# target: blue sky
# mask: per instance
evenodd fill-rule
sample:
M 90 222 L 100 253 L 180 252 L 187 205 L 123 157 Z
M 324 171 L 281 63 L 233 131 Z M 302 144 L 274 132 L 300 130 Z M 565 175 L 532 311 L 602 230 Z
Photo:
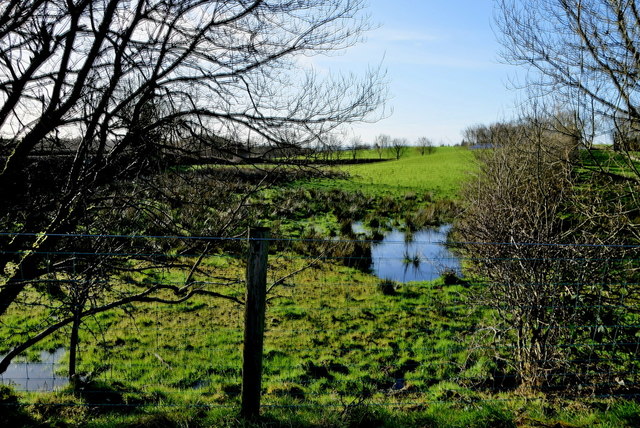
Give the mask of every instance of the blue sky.
M 498 55 L 500 48 L 492 28 L 493 0 L 370 0 L 368 11 L 372 22 L 381 26 L 367 33 L 365 42 L 349 49 L 341 55 L 314 60 L 316 66 L 335 71 L 363 73 L 368 67 L 382 63 L 390 82 L 390 99 L 388 105 L 393 111 L 389 117 L 373 124 L 363 124 L 353 127 L 353 134 L 361 136 L 364 142 L 371 142 L 376 135 L 384 133 L 414 141 L 421 136 L 429 137 L 437 143 L 452 144 L 461 141 L 461 131 L 469 125 L 492 122 L 512 117 L 517 93 L 509 88 L 509 81 L 516 71 L 514 67 L 500 63 Z

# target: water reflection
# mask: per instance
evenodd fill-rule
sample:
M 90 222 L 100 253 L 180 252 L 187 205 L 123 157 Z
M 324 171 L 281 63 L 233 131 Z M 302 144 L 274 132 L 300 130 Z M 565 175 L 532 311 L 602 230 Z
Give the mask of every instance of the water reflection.
M 65 377 L 61 377 L 55 374 L 59 362 L 65 352 L 65 348 L 58 348 L 54 352 L 42 351 L 39 362 L 12 362 L 4 373 L 0 375 L 0 384 L 11 385 L 17 390 L 22 391 L 51 391 L 55 389 L 66 385 L 69 380 Z
M 428 229 L 408 234 L 394 229 L 385 235 L 382 241 L 374 242 L 371 249 L 372 255 L 371 271 L 380 278 L 393 280 L 398 282 L 425 281 L 436 279 L 445 271 L 453 271 L 460 276 L 461 272 L 460 260 L 446 248 L 445 244 L 451 225 L 447 224 L 433 229 Z M 363 232 L 364 228 L 357 223 L 354 227 L 354 233 Z

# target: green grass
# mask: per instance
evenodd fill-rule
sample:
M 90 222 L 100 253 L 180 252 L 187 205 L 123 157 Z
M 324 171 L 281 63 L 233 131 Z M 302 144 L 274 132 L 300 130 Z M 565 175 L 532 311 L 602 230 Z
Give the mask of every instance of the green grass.
M 140 413 L 105 412 L 99 417 L 90 417 L 91 409 L 72 397 L 66 397 L 68 404 L 79 404 L 75 406 L 50 407 L 50 402 L 43 398 L 34 408 L 31 415 L 12 411 L 0 413 L 0 422 L 5 426 L 39 426 L 43 416 L 48 416 L 51 423 L 43 426 L 122 427 L 226 427 L 230 428 L 305 427 L 331 428 L 338 427 L 394 427 L 451 428 L 542 427 L 584 428 L 593 427 L 607 428 L 635 427 L 639 424 L 640 404 L 631 401 L 587 400 L 583 403 L 562 400 L 552 401 L 542 400 L 531 397 L 508 401 L 456 403 L 432 403 L 428 406 L 384 407 L 361 403 L 339 408 L 268 408 L 263 411 L 260 419 L 252 422 L 242 421 L 238 416 L 238 408 L 214 408 L 198 407 L 174 409 L 169 408 L 147 407 Z
M 381 406 L 393 399 L 407 402 L 436 400 L 453 387 L 459 394 L 477 396 L 463 385 L 440 385 L 441 381 L 465 372 L 459 368 L 471 360 L 474 376 L 489 367 L 477 368 L 477 358 L 469 359 L 465 339 L 483 314 L 470 306 L 459 306 L 471 290 L 460 285 L 444 287 L 442 281 L 406 284 L 390 297 L 379 290 L 379 280 L 368 274 L 331 262 L 322 262 L 291 279 L 271 293 L 267 313 L 263 391 L 263 403 L 267 406 L 329 406 L 335 410 L 363 400 L 367 406 Z M 108 312 L 86 320 L 81 331 L 79 372 L 87 376 L 85 391 L 70 401 L 68 393 L 49 394 L 27 393 L 24 402 L 51 404 L 40 417 L 42 421 L 52 421 L 55 415 L 70 411 L 69 406 L 80 408 L 72 415 L 83 420 L 102 418 L 107 403 L 120 413 L 144 407 L 238 406 L 240 386 L 243 307 L 226 300 L 197 297 L 178 305 L 140 304 Z M 270 282 L 304 265 L 309 260 L 292 253 L 281 253 L 272 257 Z M 230 258 L 223 267 L 218 263 L 205 263 L 205 274 L 233 276 L 242 271 L 242 262 Z M 153 275 L 153 281 L 178 281 L 183 273 L 169 271 Z M 30 318 L 47 317 L 46 307 L 30 310 Z M 24 319 L 12 312 L 6 322 L 19 324 Z M 448 309 L 454 308 L 461 317 L 451 320 Z M 64 330 L 56 339 L 56 346 L 64 345 Z M 398 377 L 405 379 L 406 384 L 393 390 Z M 81 409 L 95 402 L 96 410 Z M 60 372 L 65 373 L 65 356 Z
M 326 188 L 338 188 L 348 191 L 361 191 L 368 195 L 380 196 L 391 195 L 396 196 L 412 192 L 419 195 L 430 194 L 432 199 L 456 199 L 461 185 L 469 173 L 475 169 L 473 152 L 465 148 L 459 147 L 438 147 L 434 153 L 421 156 L 415 148 L 411 148 L 405 156 L 398 160 L 391 160 L 373 163 L 349 165 L 344 166 L 339 169 L 349 174 L 350 178 L 343 180 L 323 180 L 313 181 L 314 185 Z
M 442 279 L 399 285 L 391 295 L 379 286 L 382 280 L 332 261 L 321 262 L 287 281 L 270 293 L 266 319 L 263 389 L 263 420 L 249 425 L 238 420 L 241 366 L 242 306 L 224 300 L 199 297 L 178 305 L 141 304 L 120 309 L 86 320 L 81 334 L 80 371 L 89 378 L 84 391 L 75 396 L 68 391 L 51 394 L 32 393 L 22 395 L 23 406 L 15 406 L 17 418 L 33 418 L 33 424 L 81 426 L 311 426 L 361 426 L 480 427 L 570 423 L 574 426 L 633 426 L 638 420 L 638 404 L 613 401 L 591 405 L 581 401 L 549 402 L 542 396 L 530 396 L 478 388 L 476 380 L 489 378 L 496 366 L 481 338 L 474 333 L 492 313 L 470 304 L 480 287 L 472 284 L 445 285 Z M 309 262 L 293 252 L 280 252 L 271 256 L 269 283 Z M 205 263 L 202 275 L 241 276 L 242 261 L 228 258 Z M 175 270 L 153 275 L 154 280 L 179 281 L 183 274 Z M 31 308 L 31 318 L 46 315 Z
M 605 172 L 628 178 L 637 179 L 640 168 L 640 153 L 636 152 L 630 152 L 628 156 L 622 153 L 617 153 L 607 146 L 602 148 L 586 151 L 581 151 L 580 161 L 582 162 L 582 166 L 577 170 L 580 172 L 597 172 L 601 169 Z
M 51 394 L 20 394 L 21 406 L 7 393 L 7 408 L 14 409 L 17 425 L 86 426 L 266 426 L 340 427 L 344 426 L 487 427 L 535 426 L 610 427 L 639 425 L 640 404 L 613 400 L 555 400 L 518 391 L 502 392 L 479 386 L 478 379 L 489 379 L 497 363 L 487 346 L 489 338 L 475 333 L 494 314 L 471 303 L 482 286 L 470 284 L 445 285 L 443 280 L 405 284 L 390 292 L 375 277 L 331 260 L 324 260 L 283 283 L 270 294 L 267 308 L 263 389 L 263 419 L 252 424 L 238 420 L 240 387 L 243 307 L 226 300 L 197 297 L 178 305 L 137 304 L 86 319 L 81 333 L 79 370 L 88 378 L 84 392 L 74 395 L 69 390 Z M 405 214 L 405 223 L 444 199 L 455 199 L 467 172 L 474 170 L 473 153 L 463 148 L 444 147 L 425 157 L 414 151 L 398 161 L 344 166 L 351 178 L 340 180 L 318 180 L 270 191 L 264 200 L 267 210 L 275 210 L 274 218 L 294 221 L 312 236 L 314 227 L 321 236 L 336 231 L 336 224 L 363 214 L 369 223 L 384 211 L 416 210 Z M 4 350 L 11 345 L 11 328 L 24 329 L 49 316 L 40 295 L 34 291 L 27 298 L 28 310 L 13 311 L 4 320 L 2 335 Z M 302 246 L 318 244 L 282 242 L 270 257 L 270 283 L 310 261 Z M 198 280 L 222 275 L 241 279 L 244 270 L 242 260 L 231 257 L 205 258 Z M 167 270 L 138 273 L 132 279 L 177 282 L 186 278 L 183 271 Z M 66 330 L 30 351 L 28 359 L 37 358 L 37 350 L 66 346 Z M 235 296 L 242 296 L 241 288 L 225 290 Z M 288 235 L 293 229 L 292 223 L 281 226 Z M 341 200 L 339 209 L 333 205 L 336 197 Z

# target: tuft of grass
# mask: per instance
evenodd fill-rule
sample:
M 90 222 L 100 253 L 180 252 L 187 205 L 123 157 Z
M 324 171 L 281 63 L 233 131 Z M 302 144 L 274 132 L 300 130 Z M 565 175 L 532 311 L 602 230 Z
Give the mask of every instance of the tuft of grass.
M 378 290 L 384 295 L 389 296 L 396 295 L 397 293 L 398 285 L 395 281 L 387 279 L 384 279 L 378 283 Z
M 418 269 L 420 265 L 421 261 L 420 255 L 418 253 L 410 254 L 406 249 L 403 256 L 403 263 L 407 266 L 411 265 L 414 269 Z

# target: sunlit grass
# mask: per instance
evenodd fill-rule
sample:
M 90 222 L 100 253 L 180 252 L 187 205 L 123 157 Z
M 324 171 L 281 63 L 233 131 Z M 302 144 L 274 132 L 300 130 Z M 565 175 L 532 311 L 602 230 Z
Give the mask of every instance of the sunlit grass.
M 615 152 L 609 147 L 602 147 L 592 150 L 582 150 L 580 153 L 580 160 L 582 164 L 577 170 L 582 173 L 589 172 L 602 172 L 609 173 L 628 178 L 637 179 L 640 172 L 640 153 L 636 152 L 622 153 Z
M 380 196 L 387 195 L 399 196 L 409 192 L 417 193 L 421 196 L 428 193 L 433 199 L 456 198 L 462 183 L 471 171 L 475 169 L 473 152 L 463 147 L 438 147 L 434 153 L 421 155 L 416 148 L 410 148 L 406 155 L 398 160 L 390 160 L 372 163 L 347 165 L 340 167 L 339 170 L 349 173 L 349 178 L 344 180 L 321 180 L 315 181 L 315 185 L 327 188 L 340 188 L 344 190 L 358 190 L 368 194 Z
M 429 400 L 434 398 L 431 385 L 459 373 L 469 351 L 464 339 L 484 314 L 470 305 L 459 306 L 471 290 L 462 286 L 444 286 L 442 280 L 402 285 L 392 297 L 379 291 L 379 280 L 369 274 L 328 261 L 319 263 L 284 282 L 270 292 L 267 313 L 264 356 L 263 403 L 268 406 L 291 403 L 321 406 L 357 400 L 366 395 L 368 403 L 384 403 L 390 400 L 392 391 L 402 389 L 402 400 Z M 238 404 L 240 390 L 243 306 L 227 300 L 204 297 L 197 297 L 177 305 L 146 303 L 130 305 L 86 319 L 81 330 L 79 371 L 99 394 L 109 394 L 101 389 L 112 384 L 118 391 L 108 392 L 129 405 L 136 403 L 186 405 L 194 400 L 210 406 Z M 310 259 L 282 252 L 274 256 L 269 283 L 305 265 Z M 222 268 L 219 263 L 205 263 L 203 270 L 212 275 L 233 277 L 242 271 L 242 260 L 228 259 Z M 182 273 L 169 270 L 153 276 L 154 281 L 180 281 Z M 450 306 L 461 316 L 453 321 L 443 306 Z M 60 373 L 66 373 L 64 357 Z M 56 345 L 66 345 L 62 339 Z M 143 280 L 144 272 L 136 279 Z
M 606 401 L 588 405 L 579 401 L 551 402 L 514 393 L 498 393 L 473 387 L 474 380 L 490 378 L 497 364 L 475 332 L 493 313 L 471 304 L 481 286 L 470 284 L 445 285 L 442 279 L 402 285 L 389 294 L 374 276 L 340 264 L 337 260 L 320 259 L 315 265 L 275 287 L 269 295 L 266 319 L 263 392 L 263 426 L 412 426 L 435 427 L 543 425 L 604 426 L 633 426 L 638 424 L 638 403 Z M 243 306 L 227 300 L 197 297 L 178 305 L 142 304 L 131 305 L 86 319 L 81 333 L 79 370 L 101 399 L 122 400 L 92 407 L 87 396 L 74 396 L 68 391 L 58 394 L 26 394 L 25 400 L 41 402 L 32 408 L 37 420 L 89 426 L 120 426 L 132 423 L 141 426 L 254 426 L 237 421 L 240 392 Z M 414 152 L 401 160 L 341 167 L 352 175 L 349 180 L 312 181 L 309 187 L 360 191 L 372 196 L 424 202 L 455 197 L 467 172 L 473 170 L 473 153 L 465 149 L 444 147 L 425 157 Z M 197 280 L 217 276 L 243 278 L 243 260 L 231 257 L 207 257 Z M 286 247 L 271 255 L 270 284 L 311 260 Z M 317 193 L 303 199 L 298 193 L 297 205 L 290 207 L 304 227 L 330 230 L 338 220 L 335 213 L 322 213 L 317 219 L 309 217 L 308 200 L 318 200 Z M 34 305 L 27 311 L 9 313 L 7 325 L 34 326 L 47 312 Z M 145 271 L 131 276 L 134 281 L 185 281 L 183 270 Z M 46 348 L 67 345 L 64 331 L 40 346 Z M 224 292 L 242 298 L 241 286 Z

